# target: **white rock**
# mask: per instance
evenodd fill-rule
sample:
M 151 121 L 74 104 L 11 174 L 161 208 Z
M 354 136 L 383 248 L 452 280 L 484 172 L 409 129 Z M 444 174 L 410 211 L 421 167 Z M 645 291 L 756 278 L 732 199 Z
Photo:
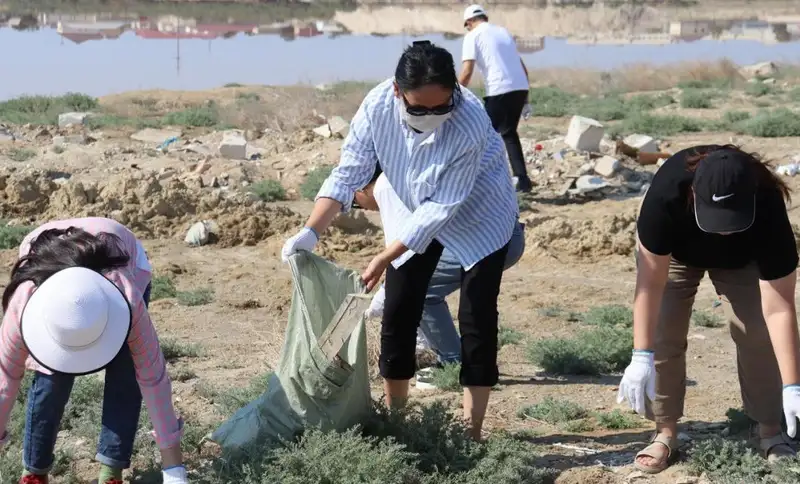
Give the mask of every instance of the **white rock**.
M 619 160 L 613 157 L 609 156 L 604 156 L 595 162 L 594 171 L 596 174 L 606 177 L 610 177 L 614 175 L 619 167 Z
M 317 135 L 326 138 L 330 138 L 332 135 L 331 130 L 328 124 L 327 123 L 311 130 Z
M 775 75 L 780 70 L 777 64 L 773 62 L 763 62 L 754 64 L 740 68 L 742 73 L 746 77 L 770 77 Z
M 219 146 L 219 152 L 222 157 L 230 159 L 247 159 L 247 142 L 243 135 L 236 133 L 229 133 L 224 135 L 223 139 Z
M 343 118 L 339 116 L 334 116 L 328 120 L 328 126 L 330 131 L 332 135 L 338 135 L 343 138 L 347 136 L 350 126 L 348 122 Z
M 0 128 L 0 143 L 8 142 L 12 142 L 15 141 L 15 136 L 9 130 L 2 128 Z
M 773 85 L 776 84 L 776 79 L 772 78 L 767 78 L 762 81 L 763 84 Z
M 575 186 L 578 192 L 587 192 L 596 190 L 604 188 L 608 186 L 608 184 L 606 181 L 599 177 L 588 175 L 584 175 L 575 180 Z
M 655 139 L 647 135 L 633 134 L 624 138 L 623 142 L 627 145 L 637 149 L 643 153 L 654 153 L 659 151 L 658 145 Z
M 211 231 L 210 230 L 206 223 L 201 221 L 196 223 L 191 226 L 187 233 L 184 242 L 192 246 L 200 246 L 204 245 L 208 242 Z
M 604 129 L 603 125 L 594 119 L 578 116 L 573 116 L 570 122 L 567 134 L 565 138 L 565 143 L 574 150 L 582 151 L 599 152 L 600 143 L 604 135 Z
M 594 165 L 591 163 L 584 163 L 578 170 L 579 175 L 585 175 L 591 173 L 594 169 Z
M 65 127 L 69 125 L 83 125 L 88 117 L 90 116 L 90 113 L 82 112 L 70 112 L 68 113 L 64 113 L 59 115 L 58 119 L 58 123 L 59 127 Z
M 74 135 L 58 136 L 53 137 L 53 146 L 62 146 L 68 144 L 77 144 L 82 145 L 87 143 L 87 140 L 85 136 L 81 134 Z

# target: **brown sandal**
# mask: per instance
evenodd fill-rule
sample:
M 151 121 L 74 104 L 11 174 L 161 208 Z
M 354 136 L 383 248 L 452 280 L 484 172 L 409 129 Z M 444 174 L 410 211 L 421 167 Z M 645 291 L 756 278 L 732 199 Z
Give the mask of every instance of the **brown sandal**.
M 780 433 L 772 438 L 760 439 L 759 444 L 764 457 L 771 463 L 782 458 L 792 458 L 796 456 L 796 452 L 794 450 L 784 437 L 783 433 Z
M 668 437 L 663 434 L 659 434 L 654 436 L 650 444 L 636 455 L 634 462 L 634 468 L 639 471 L 648 474 L 656 474 L 661 472 L 667 468 L 670 464 L 676 460 L 680 443 L 679 439 L 675 437 Z M 656 447 L 662 446 L 667 449 L 667 454 L 654 465 L 646 465 L 642 464 L 637 460 L 641 457 L 649 457 L 653 459 L 658 459 L 656 452 Z

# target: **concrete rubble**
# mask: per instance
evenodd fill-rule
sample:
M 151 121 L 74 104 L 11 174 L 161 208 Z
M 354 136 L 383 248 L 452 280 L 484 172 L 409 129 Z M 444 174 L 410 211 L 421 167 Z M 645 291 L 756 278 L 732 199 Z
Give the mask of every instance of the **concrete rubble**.
M 315 135 L 325 138 L 342 138 L 346 137 L 349 131 L 349 122 L 339 116 L 335 116 L 327 118 L 326 123 L 317 127 L 312 130 Z
M 247 159 L 247 140 L 241 132 L 235 131 L 231 131 L 224 133 L 223 138 L 219 146 L 219 153 L 223 158 L 232 159 L 237 159 L 242 160 Z
M 633 134 L 624 138 L 623 142 L 627 145 L 632 147 L 643 153 L 655 153 L 659 151 L 659 146 L 655 139 L 649 136 L 640 134 Z
M 58 121 L 58 126 L 62 128 L 67 127 L 73 125 L 84 125 L 87 119 L 91 114 L 86 112 L 71 112 L 67 113 L 59 114 Z
M 81 134 L 74 134 L 72 135 L 54 136 L 52 141 L 54 146 L 62 146 L 70 144 L 81 145 L 87 145 L 88 139 L 85 135 Z
M 604 135 L 604 128 L 601 123 L 593 119 L 580 116 L 572 116 L 565 139 L 565 143 L 571 148 L 578 151 L 598 152 L 600 149 L 600 143 Z

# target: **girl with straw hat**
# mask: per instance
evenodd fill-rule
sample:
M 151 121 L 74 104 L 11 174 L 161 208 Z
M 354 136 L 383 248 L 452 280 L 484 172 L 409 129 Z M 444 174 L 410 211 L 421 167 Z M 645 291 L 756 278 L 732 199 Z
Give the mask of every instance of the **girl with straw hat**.
M 97 484 L 122 484 L 122 469 L 129 467 L 141 404 L 144 400 L 154 428 L 155 440 L 161 452 L 164 484 L 188 483 L 180 449 L 183 426 L 173 407 L 171 384 L 155 330 L 148 313 L 151 268 L 143 247 L 130 230 L 113 220 L 102 218 L 83 218 L 51 222 L 40 227 L 23 240 L 20 254 L 2 298 L 4 313 L 0 341 L 0 446 L 9 440 L 7 425 L 26 367 L 35 371 L 27 400 L 23 458 L 25 470 L 19 484 L 46 484 L 54 459 L 53 453 L 59 426 L 75 377 L 105 370 L 102 423 L 96 459 L 102 465 Z

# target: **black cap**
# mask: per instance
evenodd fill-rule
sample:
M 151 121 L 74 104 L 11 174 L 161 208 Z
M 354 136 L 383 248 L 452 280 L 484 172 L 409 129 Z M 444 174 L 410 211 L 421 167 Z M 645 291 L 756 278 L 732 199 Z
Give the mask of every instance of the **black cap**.
M 695 218 L 700 229 L 709 233 L 732 233 L 744 231 L 751 227 L 755 219 L 757 186 L 755 174 L 751 168 L 752 160 L 746 153 L 731 149 L 720 149 L 710 153 L 698 163 L 693 182 Z

